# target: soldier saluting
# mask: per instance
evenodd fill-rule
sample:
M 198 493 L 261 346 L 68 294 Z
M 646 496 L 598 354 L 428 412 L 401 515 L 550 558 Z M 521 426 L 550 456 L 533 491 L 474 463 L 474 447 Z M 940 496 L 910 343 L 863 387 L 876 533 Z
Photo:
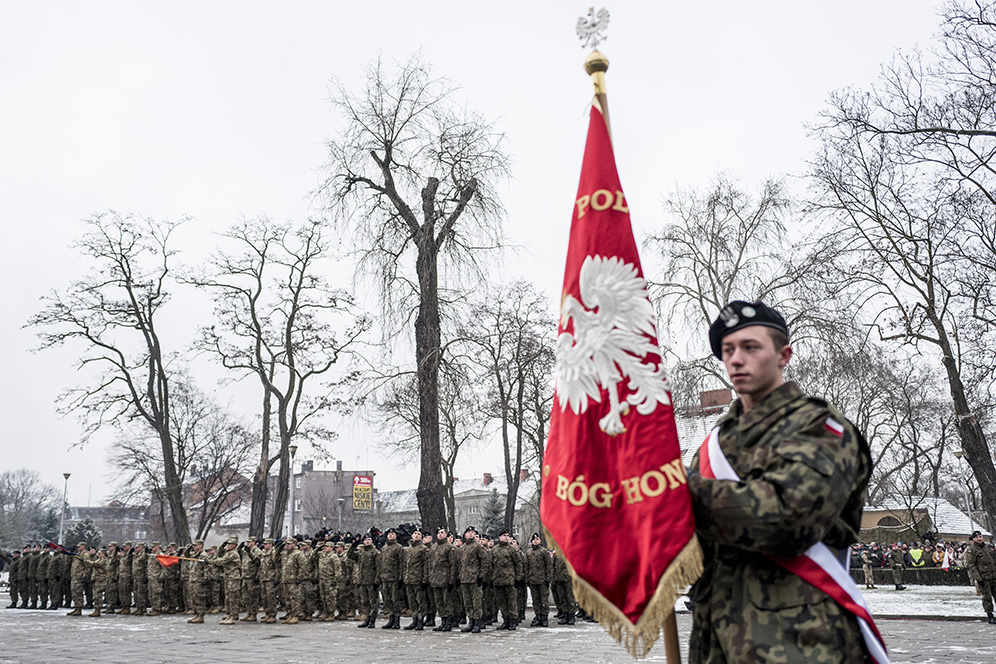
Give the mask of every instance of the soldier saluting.
M 855 542 L 872 465 L 865 440 L 844 417 L 824 401 L 806 396 L 795 382 L 785 382 L 782 374 L 793 354 L 784 317 L 761 302 L 736 301 L 726 305 L 708 331 L 712 353 L 723 362 L 739 399 L 732 404 L 694 459 L 688 478 L 697 528 L 706 556 L 706 571 L 693 588 L 694 613 L 689 662 L 863 662 L 866 652 L 857 618 L 830 597 L 831 589 L 820 589 L 774 559 L 800 556 L 822 542 L 833 554 Z

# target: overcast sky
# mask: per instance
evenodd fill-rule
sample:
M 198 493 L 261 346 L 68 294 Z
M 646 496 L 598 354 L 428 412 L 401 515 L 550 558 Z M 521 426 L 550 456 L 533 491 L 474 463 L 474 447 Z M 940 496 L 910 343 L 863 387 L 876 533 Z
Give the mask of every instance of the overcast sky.
M 211 250 L 217 234 L 242 216 L 265 215 L 284 222 L 317 215 L 309 197 L 320 179 L 325 140 L 335 135 L 339 120 L 329 106 L 329 80 L 336 76 L 357 90 L 365 63 L 378 56 L 403 61 L 419 50 L 436 72 L 460 86 L 459 101 L 496 122 L 513 160 L 513 178 L 505 192 L 508 237 L 521 249 L 504 261 L 503 276 L 528 278 L 557 302 L 592 92 L 573 25 L 589 5 L 575 2 L 434 3 L 232 2 L 32 2 L 0 0 L 0 214 L 5 252 L 0 267 L 3 310 L 0 343 L 6 354 L 6 377 L 0 384 L 0 470 L 28 467 L 61 490 L 63 472 L 71 472 L 69 499 L 73 505 L 100 504 L 110 493 L 104 440 L 78 449 L 79 424 L 54 412 L 56 395 L 81 380 L 73 369 L 74 349 L 34 354 L 35 332 L 22 327 L 46 292 L 64 287 L 85 267 L 69 245 L 81 233 L 81 219 L 108 209 L 174 220 L 191 217 L 175 238 L 189 261 Z M 919 0 L 726 2 L 615 2 L 603 51 L 609 58 L 608 89 L 617 161 L 638 238 L 663 224 L 662 197 L 676 187 L 703 187 L 721 170 L 750 186 L 770 175 L 800 175 L 813 148 L 804 126 L 815 121 L 830 91 L 849 85 L 867 87 L 898 48 L 927 47 L 937 29 L 936 2 Z M 370 463 L 381 490 L 416 487 L 418 467 L 383 458 L 375 437 L 344 422 L 342 436 L 329 450 L 349 467 Z M 184 351 L 204 310 L 171 310 L 172 350 Z M 501 472 L 494 449 L 469 454 L 459 473 L 462 477 Z M 219 397 L 248 414 L 255 413 L 256 402 L 218 388 Z M 369 293 L 360 302 L 376 311 Z

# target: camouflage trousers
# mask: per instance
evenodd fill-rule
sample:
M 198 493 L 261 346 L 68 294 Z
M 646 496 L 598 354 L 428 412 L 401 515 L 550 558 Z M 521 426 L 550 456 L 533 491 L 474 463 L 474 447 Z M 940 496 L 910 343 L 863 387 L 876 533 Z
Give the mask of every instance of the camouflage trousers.
M 260 607 L 260 584 L 258 580 L 243 578 L 241 582 L 241 587 L 242 609 L 251 616 L 255 616 Z
M 301 614 L 301 585 L 298 583 L 282 583 L 282 594 L 284 605 L 287 611 L 287 616 L 296 617 Z
M 275 617 L 277 614 L 277 591 L 278 587 L 276 581 L 261 581 L 260 586 L 261 603 L 264 612 L 267 617 Z
M 337 609 L 340 615 L 344 615 L 355 609 L 355 599 L 352 584 L 340 581 L 338 587 L 336 597 Z
M 893 583 L 898 586 L 898 585 L 902 585 L 902 574 L 903 568 L 899 567 L 892 567 L 892 573 Z
M 992 613 L 994 610 L 993 595 L 996 594 L 996 579 L 979 579 L 976 584 L 978 589 L 981 593 L 984 610 L 988 613 Z
M 117 587 L 118 601 L 121 607 L 126 609 L 132 606 L 132 576 L 119 576 L 117 583 Z
M 494 586 L 497 610 L 501 612 L 503 618 L 508 620 L 513 619 L 517 619 L 519 613 L 517 601 L 517 587 L 510 585 Z
M 402 604 L 400 596 L 403 591 L 403 584 L 399 581 L 390 581 L 384 580 L 381 585 L 381 592 L 383 597 L 384 609 L 385 613 L 392 616 L 401 614 L 402 608 Z
M 562 581 L 551 583 L 551 591 L 553 596 L 553 600 L 557 608 L 559 613 L 566 615 L 573 615 L 577 610 L 573 592 L 572 581 Z
M 425 587 L 421 584 L 406 584 L 406 590 L 408 598 L 408 605 L 413 617 L 416 616 L 424 616 L 428 614 L 429 610 Z
M 208 595 L 209 587 L 208 582 L 193 581 L 188 583 L 190 604 L 188 605 L 188 609 L 192 609 L 197 616 L 202 616 L 207 612 L 208 606 Z
M 494 589 L 492 585 L 488 584 L 483 588 L 482 597 L 482 610 L 485 618 L 489 618 L 497 614 L 497 607 L 495 599 Z
M 241 608 L 241 579 L 226 579 L 224 583 L 225 589 L 225 605 L 226 615 L 238 616 Z
M 24 598 L 20 594 L 20 585 L 17 581 L 12 579 L 10 583 L 9 590 L 12 605 L 17 605 L 19 600 Z
M 319 594 L 321 605 L 321 613 L 324 615 L 333 615 L 336 607 L 336 599 L 338 584 L 336 580 L 332 579 L 323 579 L 319 581 Z
M 379 607 L 379 601 L 378 588 L 376 584 L 361 584 L 358 586 L 359 592 L 359 610 L 366 615 L 368 619 L 376 619 Z
M 433 587 L 432 591 L 437 611 L 441 617 L 450 617 L 456 615 L 453 606 L 448 588 L 444 587 Z
M 314 616 L 318 602 L 318 595 L 315 581 L 311 580 L 305 580 L 300 584 L 301 598 L 301 616 Z
M 135 601 L 136 610 L 143 612 L 145 611 L 149 604 L 149 595 L 148 591 L 149 585 L 147 578 L 143 577 L 135 577 L 133 580 L 133 590 Z
M 871 565 L 865 563 L 862 567 L 864 574 L 864 583 L 868 586 L 874 586 L 874 579 Z
M 463 603 L 464 611 L 469 619 L 481 619 L 483 616 L 482 601 L 482 589 L 475 583 L 461 583 L 460 587 Z
M 530 584 L 529 589 L 532 600 L 532 606 L 536 616 L 547 617 L 549 613 L 549 586 L 546 584 Z
M 163 603 L 163 584 L 161 580 L 155 577 L 151 577 L 148 582 L 148 589 L 149 601 L 152 611 L 159 612 L 164 608 Z
M 73 578 L 71 582 L 71 590 L 74 608 L 78 608 L 82 609 L 85 603 L 84 590 L 85 592 L 85 580 L 82 578 Z

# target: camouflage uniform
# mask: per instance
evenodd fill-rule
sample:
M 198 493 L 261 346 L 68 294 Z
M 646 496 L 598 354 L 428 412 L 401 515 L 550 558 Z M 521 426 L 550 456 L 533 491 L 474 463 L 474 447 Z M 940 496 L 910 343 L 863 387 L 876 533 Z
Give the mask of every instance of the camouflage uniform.
M 497 606 L 505 623 L 497 629 L 514 629 L 519 613 L 516 594 L 516 584 L 523 575 L 523 565 L 520 553 L 513 545 L 507 542 L 501 542 L 492 549 L 491 567 Z
M 576 603 L 574 597 L 572 579 L 566 561 L 560 553 L 555 551 L 553 555 L 553 568 L 551 580 L 551 589 L 555 603 L 558 608 L 559 624 L 575 624 Z
M 892 570 L 893 581 L 897 590 L 905 589 L 902 585 L 902 573 L 905 563 L 905 557 L 900 547 L 896 545 L 891 550 L 888 557 Z
M 118 567 L 117 576 L 117 583 L 118 601 L 121 607 L 120 614 L 130 614 L 130 608 L 132 604 L 132 551 L 130 542 L 125 542 L 117 558 Z
M 718 422 L 720 446 L 741 481 L 703 479 L 699 473 L 699 454 L 694 459 L 688 477 L 698 534 L 706 555 L 706 571 L 690 592 L 695 605 L 689 657 L 690 663 L 751 662 L 861 662 L 864 657 L 864 647 L 856 619 L 818 589 L 771 561 L 766 555 L 795 556 L 821 540 L 833 549 L 843 549 L 856 540 L 872 462 L 865 441 L 844 418 L 824 402 L 806 397 L 795 383 L 784 383 L 744 414 L 739 399 Z M 834 433 L 827 422 L 831 417 L 844 427 L 842 436 Z
M 317 552 L 310 545 L 309 541 L 305 540 L 301 547 L 301 554 L 304 560 L 304 569 L 301 579 L 301 613 L 299 617 L 307 621 L 311 621 L 316 611 L 318 599 L 317 592 L 318 573 Z
M 138 544 L 132 553 L 131 562 L 132 587 L 135 600 L 135 614 L 144 616 L 149 605 L 148 553 L 146 552 L 144 544 Z
M 46 609 L 48 604 L 49 594 L 49 577 L 50 563 L 52 560 L 51 552 L 47 549 L 40 552 L 38 559 L 38 563 L 35 571 L 36 577 L 36 585 L 38 601 L 40 609 Z
M 84 598 L 85 584 L 89 570 L 84 561 L 86 555 L 86 543 L 80 542 L 76 548 L 76 555 L 72 557 L 70 573 L 71 579 L 71 592 L 74 608 L 68 615 L 80 616 L 85 602 Z
M 457 564 L 455 547 L 445 539 L 441 540 L 437 539 L 430 550 L 429 559 L 428 579 L 433 592 L 435 601 L 439 614 L 443 619 L 439 631 L 449 631 L 455 623 L 455 612 L 451 596 L 456 583 Z
M 255 545 L 256 540 L 251 538 L 241 551 L 241 572 L 242 582 L 241 594 L 243 602 L 242 609 L 248 614 L 242 620 L 249 622 L 255 622 L 257 618 L 257 613 L 260 607 L 260 578 L 261 550 Z
M 30 547 L 24 547 L 17 570 L 16 578 L 12 578 L 11 583 L 13 586 L 16 581 L 17 588 L 21 601 L 19 608 L 28 608 L 29 594 L 29 575 L 31 560 L 31 551 Z
M 151 607 L 150 615 L 159 615 L 160 611 L 164 609 L 163 600 L 164 581 L 167 569 L 160 564 L 156 556 L 160 553 L 160 546 L 158 542 L 153 542 L 152 550 L 146 558 L 146 575 L 148 587 L 148 591 L 149 603 Z
M 342 575 L 341 563 L 339 558 L 333 551 L 332 543 L 330 543 L 319 549 L 318 568 L 318 577 L 319 593 L 322 607 L 319 618 L 325 621 L 333 621 L 335 616 L 336 600 L 339 579 Z
M 993 596 L 996 592 L 996 554 L 984 543 L 979 543 L 972 541 L 965 551 L 964 556 L 965 566 L 976 580 L 977 588 L 981 591 L 984 610 L 992 618 L 994 609 Z
M 353 559 L 358 571 L 359 605 L 360 610 L 366 615 L 366 621 L 361 625 L 365 626 L 373 625 L 377 617 L 379 601 L 377 585 L 379 579 L 378 572 L 377 557 L 379 553 L 373 544 L 350 548 L 349 556 Z
M 553 562 L 549 550 L 539 544 L 532 544 L 526 554 L 527 562 L 526 578 L 533 603 L 534 617 L 533 626 L 547 626 L 549 610 L 549 588 L 552 577 Z
M 401 610 L 401 603 L 400 595 L 403 590 L 403 578 L 404 548 L 395 540 L 389 539 L 380 552 L 378 559 L 378 570 L 385 613 L 389 614 L 389 625 L 393 626 L 396 621 L 400 620 Z
M 287 611 L 283 619 L 285 624 L 297 624 L 299 615 L 301 611 L 301 580 L 306 572 L 306 562 L 302 554 L 297 548 L 296 543 L 288 545 L 292 540 L 288 540 L 281 554 L 281 577 L 283 598 Z
M 403 578 L 408 598 L 408 603 L 413 619 L 413 624 L 407 628 L 420 630 L 429 611 L 426 593 L 428 585 L 428 578 L 427 574 L 429 549 L 420 539 L 411 543 L 406 552 Z
M 94 609 L 90 617 L 100 617 L 102 608 L 106 602 L 110 601 L 111 587 L 109 577 L 110 568 L 115 564 L 112 558 L 108 557 L 102 549 L 93 557 L 87 556 L 83 558 L 83 562 L 91 571 L 93 587 L 93 605 Z
M 224 602 L 226 615 L 220 624 L 232 624 L 238 619 L 241 602 L 241 557 L 234 547 L 238 542 L 231 538 L 224 546 L 224 551 L 219 551 L 218 555 L 210 560 L 211 565 L 222 578 L 224 585 Z
M 198 563 L 191 560 L 184 560 L 180 561 L 187 573 L 189 598 L 190 602 L 187 608 L 193 611 L 195 617 L 187 622 L 196 623 L 203 623 L 205 614 L 208 609 L 209 572 L 208 557 L 203 551 L 191 551 L 185 557 L 196 559 Z
M 490 557 L 476 538 L 466 540 L 459 550 L 460 562 L 458 576 L 464 609 L 470 622 L 464 631 L 478 633 L 482 627 L 483 609 L 482 601 L 483 597 L 482 587 L 484 583 L 484 577 L 489 573 Z
M 353 582 L 354 566 L 354 562 L 348 556 L 343 544 L 339 543 L 336 548 L 341 548 L 336 554 L 339 558 L 342 572 L 338 580 L 337 599 L 338 619 L 343 620 L 347 619 L 348 614 L 353 614 L 355 611 L 355 595 Z
M 30 603 L 29 608 L 33 609 L 37 608 L 39 592 L 38 571 L 41 561 L 41 554 L 39 546 L 35 546 L 28 557 L 26 569 L 26 575 L 27 595 Z
M 8 565 L 9 578 L 9 590 L 11 602 L 6 608 L 16 608 L 19 600 L 19 586 L 18 582 L 19 568 L 21 564 L 21 558 L 20 551 L 14 550 L 9 556 L 0 551 Z
M 264 543 L 263 549 L 260 553 L 259 564 L 259 576 L 262 605 L 265 616 L 263 622 L 270 623 L 276 622 L 277 608 L 277 591 L 280 580 L 281 568 L 278 552 L 273 546 L 273 540 L 268 538 Z
M 862 551 L 860 558 L 862 564 L 862 568 L 864 575 L 864 581 L 867 589 L 875 588 L 872 567 L 871 553 L 867 550 Z

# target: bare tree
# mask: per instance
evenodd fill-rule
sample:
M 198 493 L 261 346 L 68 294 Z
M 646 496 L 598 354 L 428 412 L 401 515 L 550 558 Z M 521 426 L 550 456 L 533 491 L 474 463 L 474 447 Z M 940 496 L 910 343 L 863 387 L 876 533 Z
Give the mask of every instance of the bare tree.
M 260 457 L 253 476 L 250 533 L 262 536 L 267 506 L 267 479 L 271 465 L 279 461 L 278 483 L 271 518 L 270 537 L 281 535 L 287 503 L 290 473 L 290 446 L 295 437 L 320 433 L 324 441 L 335 435 L 319 427 L 314 418 L 344 405 L 336 392 L 332 371 L 343 354 L 349 353 L 371 322 L 356 311 L 351 294 L 331 286 L 321 273 L 336 254 L 320 223 L 311 221 L 296 228 L 262 218 L 241 222 L 223 235 L 232 248 L 215 252 L 209 262 L 209 272 L 188 277 L 189 282 L 214 293 L 217 324 L 203 330 L 197 347 L 215 355 L 238 378 L 255 374 L 263 389 Z M 270 431 L 275 427 L 279 437 L 279 447 L 275 454 L 270 451 Z M 353 378 L 345 371 L 337 377 L 340 384 Z
M 487 418 L 482 407 L 484 397 L 467 368 L 452 359 L 442 364 L 439 380 L 439 416 L 441 425 L 440 448 L 440 466 L 443 478 L 443 495 L 446 512 L 446 525 L 451 530 L 456 530 L 454 484 L 456 478 L 455 469 L 461 452 L 482 441 Z M 400 376 L 387 386 L 382 397 L 378 399 L 379 425 L 388 433 L 387 446 L 397 450 L 407 459 L 419 458 L 421 449 L 420 422 L 420 405 L 415 376 L 409 374 Z
M 338 138 L 329 141 L 328 177 L 321 190 L 344 221 L 358 248 L 361 271 L 374 275 L 380 286 L 387 329 L 400 329 L 414 314 L 415 369 L 419 400 L 420 476 L 417 497 L 423 524 L 444 523 L 446 518 L 442 486 L 439 423 L 439 368 L 442 361 L 441 309 L 451 297 L 446 290 L 460 285 L 444 279 L 476 270 L 483 250 L 500 246 L 503 206 L 495 191 L 496 184 L 507 176 L 508 159 L 502 148 L 503 137 L 487 122 L 456 104 L 453 87 L 433 77 L 427 65 L 415 58 L 393 70 L 379 60 L 367 67 L 365 90 L 354 94 L 340 82 L 334 84 L 332 104 L 345 117 L 345 126 Z
M 550 404 L 552 400 L 552 377 L 555 361 L 555 340 L 556 322 L 548 312 L 548 301 L 526 282 L 521 281 L 503 288 L 489 289 L 473 308 L 476 314 L 461 335 L 472 348 L 470 353 L 479 368 L 481 382 L 487 386 L 487 413 L 499 423 L 507 485 L 505 512 L 505 527 L 512 529 L 524 460 L 527 454 L 538 454 L 541 459 Z
M 189 376 L 181 373 L 175 376 L 172 384 L 171 419 L 177 462 L 177 472 L 184 489 L 185 504 L 194 520 L 195 538 L 203 539 L 211 528 L 227 515 L 241 508 L 247 499 L 248 483 L 245 476 L 259 445 L 258 436 L 253 435 L 193 384 Z M 121 431 L 112 446 L 109 462 L 116 485 L 117 497 L 121 502 L 147 504 L 151 495 L 152 518 L 162 532 L 166 532 L 168 517 L 162 480 L 162 462 L 156 453 L 156 441 L 151 439 L 137 426 Z
M 133 419 L 142 421 L 155 432 L 159 443 L 164 493 L 169 512 L 171 538 L 186 544 L 190 537 L 171 429 L 170 391 L 171 369 L 157 326 L 162 309 L 168 301 L 169 262 L 174 253 L 168 244 L 176 223 L 108 212 L 85 220 L 88 230 L 75 245 L 93 264 L 93 272 L 71 284 L 63 293 L 55 292 L 44 298 L 44 308 L 30 319 L 27 325 L 38 328 L 42 350 L 70 343 L 82 349 L 77 367 L 96 372 L 89 386 L 68 390 L 61 398 L 61 411 L 79 413 L 84 425 L 83 443 L 99 430 Z
M 26 469 L 15 469 L 0 472 L 0 545 L 7 547 L 19 546 L 26 542 L 47 539 L 54 541 L 58 535 L 60 497 L 54 487 L 42 483 L 37 472 Z
M 964 452 L 981 486 L 983 499 L 991 519 L 996 513 L 996 472 L 971 387 L 977 382 L 967 358 L 985 349 L 985 343 L 972 335 L 974 323 L 970 299 L 962 294 L 959 276 L 962 263 L 960 249 L 965 227 L 950 183 L 938 178 L 935 170 L 910 161 L 910 152 L 900 139 L 867 130 L 847 117 L 837 105 L 828 110 L 825 124 L 816 130 L 824 148 L 811 165 L 815 193 L 812 210 L 823 217 L 830 231 L 822 243 L 827 256 L 835 253 L 821 276 L 834 292 L 851 295 L 853 308 L 867 317 L 880 339 L 920 351 L 944 372 Z

